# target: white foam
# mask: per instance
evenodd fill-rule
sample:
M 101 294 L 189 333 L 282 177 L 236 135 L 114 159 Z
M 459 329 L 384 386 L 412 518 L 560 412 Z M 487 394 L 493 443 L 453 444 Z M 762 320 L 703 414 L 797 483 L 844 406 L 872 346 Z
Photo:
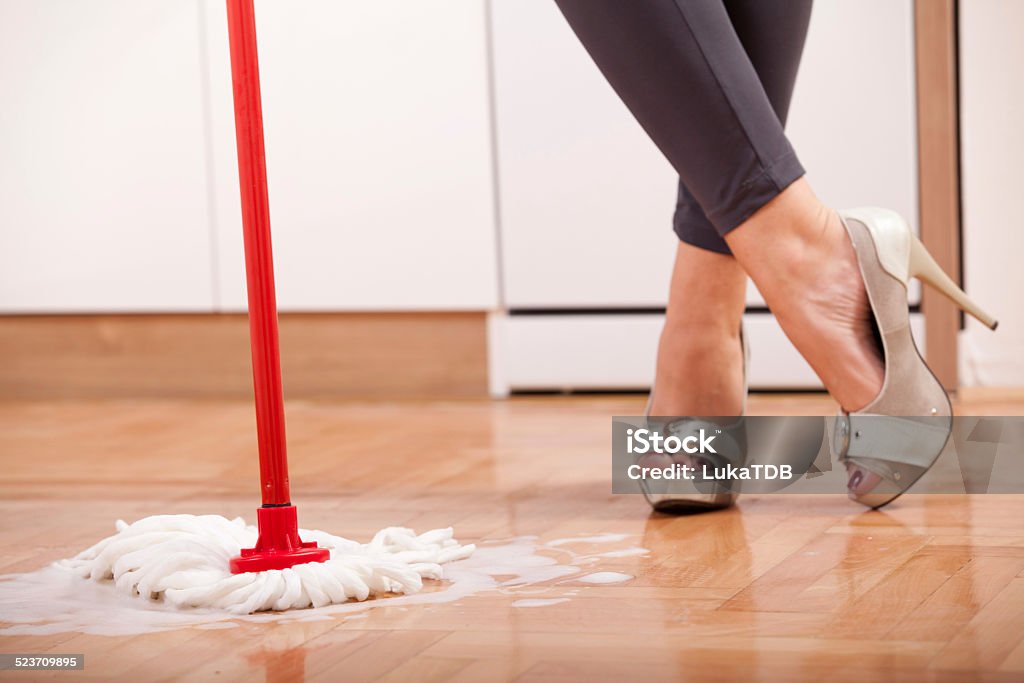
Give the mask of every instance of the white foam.
M 608 533 L 599 535 L 571 537 L 556 539 L 545 544 L 549 547 L 556 547 L 568 544 L 593 544 L 619 542 L 629 538 L 629 534 L 618 534 Z
M 513 607 L 527 608 L 534 607 L 542 607 L 569 602 L 570 598 L 554 598 L 550 599 L 523 599 L 517 600 L 512 603 Z
M 618 558 L 640 556 L 649 554 L 650 550 L 640 547 L 631 547 L 625 549 L 600 553 L 593 556 L 599 558 Z
M 539 544 L 534 536 L 524 536 L 508 540 L 489 540 L 481 544 L 471 557 L 445 564 L 443 581 L 426 580 L 422 592 L 409 595 L 388 596 L 356 602 L 281 612 L 264 612 L 243 616 L 210 609 L 180 609 L 166 603 L 118 592 L 112 583 L 83 580 L 65 567 L 52 565 L 31 573 L 0 576 L 0 636 L 31 635 L 77 632 L 101 635 L 131 635 L 189 628 L 230 628 L 246 622 L 255 623 L 362 619 L 366 617 L 369 610 L 381 607 L 407 608 L 412 606 L 451 603 L 486 592 L 530 595 L 513 602 L 516 607 L 537 607 L 564 602 L 580 591 L 576 588 L 566 591 L 560 584 L 575 577 L 588 583 L 617 583 L 634 577 L 614 572 L 587 573 L 581 561 L 591 556 Z M 593 543 L 602 544 L 625 539 L 626 535 L 605 535 L 561 540 L 580 544 Z M 552 597 L 541 597 L 545 592 L 554 593 Z
M 631 580 L 636 577 L 624 573 L 610 572 L 598 572 L 585 575 L 575 580 L 583 583 L 594 584 L 605 584 L 620 583 Z
M 64 567 L 52 565 L 34 572 L 0 577 L 0 618 L 11 625 L 0 630 L 0 635 L 45 635 L 67 632 L 79 632 L 103 635 L 130 635 L 209 625 L 220 622 L 230 622 L 232 615 L 216 610 L 185 610 L 173 608 L 161 603 L 130 596 L 116 591 L 111 583 L 101 583 L 85 580 Z

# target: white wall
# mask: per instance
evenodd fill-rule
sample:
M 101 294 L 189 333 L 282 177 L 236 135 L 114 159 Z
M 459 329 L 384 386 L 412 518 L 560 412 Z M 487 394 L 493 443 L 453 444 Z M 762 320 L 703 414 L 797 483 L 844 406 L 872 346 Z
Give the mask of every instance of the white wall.
M 827 203 L 840 209 L 868 205 L 890 208 L 902 214 L 916 231 L 918 224 L 918 198 L 913 7 L 913 0 L 815 0 L 806 45 L 793 97 L 787 131 L 817 193 Z
M 1001 324 L 994 334 L 969 317 L 960 341 L 961 379 L 967 385 L 1024 385 L 1024 304 L 1020 303 L 1024 288 L 1024 221 L 1019 208 L 1024 176 L 1024 43 L 1020 39 L 1024 22 L 1024 2 L 1008 0 L 971 0 L 960 3 L 961 154 L 964 276 L 967 293 L 997 316 Z

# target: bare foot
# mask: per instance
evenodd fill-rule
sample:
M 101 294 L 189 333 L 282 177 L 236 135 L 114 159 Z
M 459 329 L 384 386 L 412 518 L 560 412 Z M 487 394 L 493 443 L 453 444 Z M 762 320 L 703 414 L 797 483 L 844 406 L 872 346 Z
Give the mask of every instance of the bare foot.
M 773 309 L 780 324 L 819 375 L 833 396 L 846 411 L 851 412 L 861 409 L 871 402 L 881 390 L 884 377 L 884 361 L 872 331 L 873 316 L 854 250 L 845 229 L 836 213 L 829 208 L 821 216 L 821 230 L 818 243 L 804 255 L 804 259 L 794 262 L 794 275 L 789 281 L 789 296 L 777 298 Z
M 873 334 L 873 316 L 854 250 L 845 228 L 835 211 L 822 204 L 811 191 L 805 180 L 800 179 L 727 236 L 727 242 L 756 283 L 786 334 L 812 367 L 835 400 L 849 413 L 866 407 L 880 393 L 884 379 L 884 360 Z M 855 496 L 874 489 L 880 479 L 877 475 L 849 464 L 848 490 Z
M 848 412 L 858 411 L 872 401 L 881 390 L 884 374 L 883 358 L 872 333 L 872 314 L 852 244 L 837 214 L 818 200 L 802 180 L 795 183 L 746 222 L 727 236 L 727 240 L 757 285 L 786 334 L 816 372 L 832 396 Z

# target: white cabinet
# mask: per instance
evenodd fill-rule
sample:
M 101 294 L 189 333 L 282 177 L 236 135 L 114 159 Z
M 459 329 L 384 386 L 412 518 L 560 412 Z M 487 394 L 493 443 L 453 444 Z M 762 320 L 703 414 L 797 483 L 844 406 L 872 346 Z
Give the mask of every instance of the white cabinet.
M 446 0 L 437 2 L 329 0 L 257 0 L 256 5 L 271 210 L 279 300 L 282 310 L 418 310 L 488 309 L 498 305 L 497 266 L 489 106 L 485 8 L 483 0 Z M 245 295 L 227 37 L 222 0 L 206 0 L 218 271 L 217 282 L 222 308 L 244 309 Z
M 210 310 L 213 304 L 200 53 L 197 4 L 178 0 L 59 2 L 52 0 L 1 0 L 0 9 L 0 312 L 134 311 Z
M 499 174 L 501 182 L 501 229 L 504 260 L 505 303 L 509 308 L 636 307 L 663 306 L 675 241 L 670 225 L 675 202 L 675 174 L 601 76 L 551 0 L 492 0 Z M 819 196 L 836 207 L 872 204 L 896 209 L 917 225 L 916 148 L 912 0 L 819 0 L 815 6 L 790 116 L 789 134 Z
M 89 0 L 0 0 L 0 299 L 0 312 L 177 311 L 243 310 L 246 304 L 225 4 L 223 0 Z M 283 310 L 488 310 L 499 305 L 485 4 L 483 0 L 256 1 L 279 302 Z
M 492 0 L 496 109 L 505 305 L 511 308 L 619 307 L 663 305 L 676 239 L 670 228 L 675 200 L 676 180 L 671 168 L 603 78 L 552 0 Z

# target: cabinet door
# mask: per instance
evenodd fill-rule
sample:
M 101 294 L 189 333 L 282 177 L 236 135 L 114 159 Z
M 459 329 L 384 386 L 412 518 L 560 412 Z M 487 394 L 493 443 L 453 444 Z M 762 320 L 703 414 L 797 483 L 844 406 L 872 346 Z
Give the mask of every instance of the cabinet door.
M 506 304 L 511 308 L 609 308 L 663 306 L 675 240 L 670 228 L 675 199 L 675 175 L 602 78 L 551 0 L 493 0 L 498 149 Z M 917 221 L 916 156 L 912 0 L 818 0 L 815 5 L 790 117 L 789 133 L 819 195 L 833 206 L 881 205 L 901 211 L 915 226 Z M 758 303 L 759 297 L 752 289 L 750 303 Z
M 670 228 L 677 184 L 672 169 L 604 80 L 552 0 L 492 0 L 496 106 L 505 304 L 511 308 L 583 308 L 663 305 L 676 239 Z
M 211 310 L 213 305 L 200 55 L 199 12 L 196 4 L 179 0 L 61 2 L 54 0 L 1 0 L 0 11 L 0 312 L 47 312 Z
M 497 266 L 489 108 L 485 7 L 483 0 L 445 0 L 437 2 L 328 0 L 256 0 L 269 184 L 279 299 L 282 310 L 486 309 L 497 306 Z M 245 297 L 227 37 L 222 0 L 206 0 L 218 250 L 218 277 L 223 308 L 244 308 Z

